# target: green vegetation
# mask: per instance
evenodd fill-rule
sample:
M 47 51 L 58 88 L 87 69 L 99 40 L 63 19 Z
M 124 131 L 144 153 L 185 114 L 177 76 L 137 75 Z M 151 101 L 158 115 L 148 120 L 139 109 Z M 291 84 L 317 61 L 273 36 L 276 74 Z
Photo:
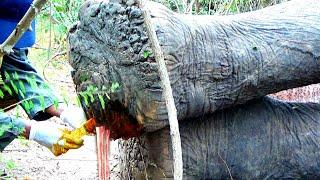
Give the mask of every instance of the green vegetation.
M 13 171 L 17 166 L 15 162 L 13 160 L 5 158 L 1 153 L 0 156 L 0 164 L 3 165 L 4 165 L 4 169 L 1 169 L 5 171 L 3 172 L 6 172 L 6 176 L 0 179 L 15 179 L 13 178 L 14 176 Z
M 31 63 L 35 66 L 38 71 L 56 92 L 56 93 L 61 95 L 64 102 L 76 102 L 76 98 L 71 79 L 70 74 L 70 67 L 68 63 L 67 52 L 67 37 L 68 29 L 78 20 L 78 12 L 81 5 L 85 0 L 52 0 L 47 3 L 40 14 L 36 17 L 37 25 L 36 29 L 37 33 L 37 40 L 35 46 L 31 50 L 29 56 Z
M 285 1 L 288 1 L 286 0 L 155 0 L 165 5 L 171 9 L 177 12 L 183 13 L 194 14 L 216 15 L 217 14 L 233 14 L 241 12 L 245 12 L 255 10 Z
M 37 34 L 40 35 L 40 39 L 43 34 L 52 35 L 51 40 L 53 45 L 65 45 L 66 43 L 66 37 L 68 29 L 77 21 L 78 17 L 78 12 L 81 5 L 84 1 L 85 0 L 53 0 L 48 3 L 40 14 L 37 18 L 38 24 L 37 30 Z M 44 38 L 47 39 L 49 38 Z

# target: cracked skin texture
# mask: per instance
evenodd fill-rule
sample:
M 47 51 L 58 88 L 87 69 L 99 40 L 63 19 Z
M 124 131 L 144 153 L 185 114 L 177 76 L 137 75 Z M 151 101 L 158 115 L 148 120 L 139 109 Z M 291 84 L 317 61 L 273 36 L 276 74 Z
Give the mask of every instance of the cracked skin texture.
M 175 14 L 160 4 L 152 2 L 147 2 L 144 8 L 150 11 L 154 27 L 164 55 L 171 82 L 176 107 L 179 120 L 190 119 L 212 113 L 217 110 L 240 104 L 259 97 L 282 90 L 320 82 L 320 64 L 320 2 L 315 0 L 292 1 L 253 12 L 229 16 L 199 16 Z M 70 53 L 70 62 L 75 71 L 73 78 L 79 92 L 85 90 L 88 86 L 93 85 L 101 89 L 105 86 L 109 88 L 115 82 L 120 83 L 120 89 L 112 94 L 106 90 L 110 99 L 103 95 L 107 104 L 118 103 L 118 110 L 108 105 L 105 111 L 97 100 L 85 106 L 90 117 L 96 118 L 99 123 L 112 124 L 110 117 L 123 121 L 121 126 L 114 131 L 115 137 L 128 136 L 123 134 L 117 135 L 124 125 L 128 124 L 128 134 L 139 134 L 144 131 L 151 132 L 162 128 L 168 125 L 166 108 L 156 64 L 153 54 L 145 57 L 145 52 L 152 52 L 141 14 L 141 10 L 131 1 L 121 1 L 103 2 L 88 1 L 80 11 L 80 22 L 72 28 L 69 35 Z
M 243 104 L 217 111 L 215 113 L 201 117 L 180 122 L 179 126 L 181 139 L 184 179 L 188 180 L 211 179 L 230 179 L 230 175 L 226 167 L 227 164 L 233 178 L 238 180 L 259 179 L 298 179 L 315 180 L 320 178 L 320 103 L 302 103 L 284 102 L 267 97 L 263 97 Z M 145 177 L 145 172 L 150 178 L 160 180 L 169 180 L 173 179 L 173 162 L 170 131 L 168 127 L 160 130 L 145 134 L 141 137 L 123 141 L 120 151 L 123 158 L 119 160 L 123 168 L 119 170 L 121 179 L 125 179 L 139 177 Z M 140 167 L 136 160 L 139 160 L 139 154 L 146 154 L 144 158 L 147 174 L 144 167 Z M 138 152 L 134 151 L 136 149 L 140 150 Z

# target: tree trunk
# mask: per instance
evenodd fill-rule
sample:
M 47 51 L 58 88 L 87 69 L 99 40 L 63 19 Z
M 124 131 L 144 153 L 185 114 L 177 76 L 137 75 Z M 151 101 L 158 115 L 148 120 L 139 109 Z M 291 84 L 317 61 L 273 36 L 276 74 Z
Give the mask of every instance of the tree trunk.
M 252 99 L 282 90 L 310 84 L 320 82 L 320 46 L 318 42 L 320 38 L 320 1 L 314 0 L 292 1 L 253 12 L 230 16 L 197 16 L 176 14 L 159 4 L 152 2 L 147 3 L 146 8 L 151 13 L 156 33 L 165 56 L 166 63 L 169 73 L 179 120 L 198 117 L 237 104 L 242 104 Z M 141 11 L 133 1 L 120 2 L 109 2 L 93 3 L 89 2 L 80 10 L 80 23 L 71 30 L 69 35 L 70 49 L 70 62 L 75 70 L 73 77 L 78 92 L 85 90 L 90 86 L 96 86 L 101 94 L 108 93 L 109 99 L 105 95 L 103 100 L 107 102 L 106 110 L 102 109 L 98 98 L 86 107 L 90 116 L 94 116 L 100 123 L 104 123 L 111 127 L 111 138 L 138 136 L 141 131 L 153 131 L 168 125 L 168 118 L 164 100 L 161 95 L 162 91 L 155 61 L 145 29 L 144 20 L 141 16 Z M 111 88 L 114 83 L 119 83 L 120 87 L 117 91 Z M 112 119 L 116 119 L 122 123 L 115 123 Z

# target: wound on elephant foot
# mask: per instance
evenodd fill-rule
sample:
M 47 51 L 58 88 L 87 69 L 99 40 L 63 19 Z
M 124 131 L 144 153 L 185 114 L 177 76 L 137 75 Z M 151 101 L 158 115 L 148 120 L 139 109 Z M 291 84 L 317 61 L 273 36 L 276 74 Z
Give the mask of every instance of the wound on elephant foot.
M 102 111 L 97 112 L 91 109 L 86 109 L 89 115 L 89 117 L 95 117 L 100 116 L 98 123 L 99 126 L 105 126 L 107 130 L 108 128 L 110 131 L 110 139 L 117 139 L 121 138 L 124 139 L 128 139 L 132 137 L 136 137 L 142 134 L 143 132 L 143 126 L 138 123 L 128 112 L 128 110 L 117 101 L 116 102 L 112 102 L 108 103 L 107 108 Z M 103 115 L 100 114 L 102 113 Z

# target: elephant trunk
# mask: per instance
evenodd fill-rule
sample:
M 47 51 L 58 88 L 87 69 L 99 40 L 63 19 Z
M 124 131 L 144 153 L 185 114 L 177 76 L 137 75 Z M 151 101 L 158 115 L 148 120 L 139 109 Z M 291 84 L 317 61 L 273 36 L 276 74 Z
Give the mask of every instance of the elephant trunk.
M 254 12 L 230 16 L 202 16 L 182 15 L 174 13 L 158 3 L 147 2 L 144 8 L 150 12 L 157 36 L 163 51 L 172 87 L 179 120 L 198 117 L 237 104 L 242 104 L 252 99 L 282 90 L 319 82 L 320 78 L 320 46 L 317 42 L 320 38 L 320 2 L 316 0 L 307 0 L 307 2 L 297 1 L 292 1 Z M 75 71 L 73 78 L 79 92 L 95 89 L 102 93 L 95 95 L 91 102 L 84 103 L 89 115 L 93 116 L 101 123 L 106 124 L 112 128 L 115 135 L 110 137 L 128 137 L 138 135 L 143 131 L 154 131 L 168 125 L 166 108 L 156 62 L 147 35 L 141 10 L 134 1 L 92 2 L 84 5 L 80 12 L 80 23 L 70 30 L 69 38 L 70 48 L 70 62 Z

